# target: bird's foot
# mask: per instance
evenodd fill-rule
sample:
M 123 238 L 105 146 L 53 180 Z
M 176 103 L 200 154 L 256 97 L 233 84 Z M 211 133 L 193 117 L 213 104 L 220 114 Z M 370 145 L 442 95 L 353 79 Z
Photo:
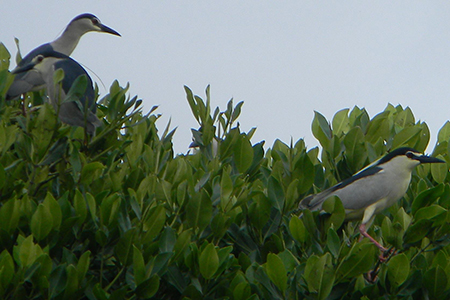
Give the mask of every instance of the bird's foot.
M 376 269 L 373 270 L 368 272 L 364 274 L 364 278 L 367 279 L 365 280 L 372 284 L 377 280 L 378 276 L 378 270 Z
M 396 249 L 392 247 L 388 249 L 384 248 L 384 252 L 382 249 L 380 256 L 379 254 L 379 259 L 382 263 L 387 261 L 388 260 L 393 256 L 397 254 L 397 252 L 399 251 L 395 250 Z

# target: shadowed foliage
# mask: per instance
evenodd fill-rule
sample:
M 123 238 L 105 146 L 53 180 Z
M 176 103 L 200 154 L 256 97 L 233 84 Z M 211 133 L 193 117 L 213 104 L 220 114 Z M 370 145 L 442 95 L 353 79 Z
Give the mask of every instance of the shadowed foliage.
M 329 121 L 316 111 L 311 130 L 322 146 L 308 149 L 302 139 L 289 145 L 277 140 L 269 149 L 251 141 L 255 129 L 243 133 L 237 122 L 243 102 L 235 104 L 230 100 L 225 110 L 212 109 L 208 86 L 204 100 L 185 87 L 187 101 L 200 127 L 192 132 L 198 149 L 187 154 L 174 154 L 171 139 L 175 133 L 168 124 L 163 131 L 158 131 L 156 107 L 144 116 L 140 99 L 127 96 L 127 88 L 114 81 L 108 94 L 99 100 L 97 115 L 103 122 L 89 142 L 85 145 L 83 129 L 66 125 L 58 121 L 53 108 L 46 103 L 44 91 L 29 93 L 23 99 L 25 116 L 20 101 L 5 101 L 5 94 L 12 77 L 8 71 L 10 55 L 0 44 L 0 294 L 2 298 L 29 299 L 264 299 L 321 299 L 399 297 L 447 299 L 450 286 L 450 265 L 449 226 L 450 188 L 448 175 L 450 122 L 441 127 L 432 155 L 446 160 L 447 164 L 422 165 L 416 168 L 408 192 L 402 200 L 375 218 L 369 232 L 386 247 L 395 247 L 397 253 L 380 264 L 377 248 L 365 239 L 359 241 L 358 222 L 344 223 L 344 211 L 339 199 L 332 199 L 324 205 L 325 215 L 304 211 L 301 219 L 296 211 L 299 200 L 308 195 L 325 189 L 345 179 L 392 149 L 407 145 L 423 152 L 428 145 L 430 133 L 426 123 L 416 121 L 410 109 L 388 105 L 384 111 L 371 118 L 365 110 L 357 107 L 341 110 Z

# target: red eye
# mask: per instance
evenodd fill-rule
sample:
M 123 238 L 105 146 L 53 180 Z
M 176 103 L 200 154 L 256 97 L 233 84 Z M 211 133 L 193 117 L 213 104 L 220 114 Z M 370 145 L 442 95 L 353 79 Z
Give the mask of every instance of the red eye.
M 407 152 L 406 155 L 408 158 L 413 158 L 414 156 L 415 155 L 411 152 Z
M 98 19 L 92 19 L 93 26 L 94 25 L 98 25 L 100 23 Z
M 42 55 L 39 55 L 37 59 L 38 62 L 42 62 L 44 58 Z

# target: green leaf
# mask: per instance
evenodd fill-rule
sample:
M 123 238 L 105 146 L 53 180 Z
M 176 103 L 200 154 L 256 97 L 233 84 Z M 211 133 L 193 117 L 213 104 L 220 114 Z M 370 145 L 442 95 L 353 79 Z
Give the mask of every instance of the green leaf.
M 133 246 L 133 262 L 134 278 L 136 285 L 137 286 L 145 280 L 147 279 L 146 276 L 146 271 L 144 259 L 142 254 L 140 250 L 134 245 Z
M 411 211 L 414 216 L 418 210 L 423 207 L 427 206 L 437 200 L 439 196 L 441 196 L 444 191 L 444 187 L 443 183 L 422 192 L 420 194 L 416 196 L 411 206 Z
M 422 128 L 418 126 L 412 126 L 414 127 L 409 127 L 405 128 L 395 135 L 393 140 L 392 149 L 395 149 L 404 146 L 408 146 L 414 148 L 416 148 L 416 143 L 417 145 L 420 136 L 419 136 L 422 131 Z
M 58 230 L 59 230 L 61 224 L 62 218 L 62 213 L 60 205 L 58 203 L 50 193 L 48 192 L 43 203 L 43 204 L 49 211 L 52 217 L 53 225 L 53 229 Z
M 387 266 L 388 266 L 387 272 L 388 278 L 392 285 L 396 288 L 398 288 L 405 282 L 409 275 L 410 269 L 410 262 L 407 256 L 403 253 L 401 253 L 392 257 L 389 261 Z
M 338 228 L 342 225 L 345 220 L 345 216 L 346 216 L 345 210 L 341 201 L 338 196 L 332 196 L 325 200 L 325 201 L 322 206 L 322 209 L 326 212 L 332 215 L 330 217 L 327 221 L 327 227 L 330 227 L 332 223 L 335 227 L 333 228 Z
M 127 266 L 132 263 L 131 260 L 131 256 L 132 246 L 133 242 L 136 237 L 137 228 L 132 228 L 124 233 L 120 238 L 114 249 L 117 258 L 118 258 L 122 265 Z
M 67 138 L 65 137 L 60 139 L 59 139 L 53 144 L 49 150 L 47 155 L 44 158 L 39 164 L 40 166 L 49 165 L 53 164 L 54 163 L 61 159 L 67 150 L 67 144 L 68 146 Z
M 277 287 L 280 290 L 284 295 L 287 288 L 287 274 L 286 269 L 282 260 L 277 255 L 273 253 L 269 253 L 267 257 L 267 261 L 265 265 L 264 264 L 265 268 L 267 274 L 270 279 Z
M 94 222 L 97 220 L 96 212 L 97 206 L 96 201 L 95 203 L 95 198 L 89 193 L 86 194 L 86 199 L 88 207 L 90 214 L 91 217 Z
M 423 280 L 423 284 L 430 294 L 430 298 L 434 299 L 439 298 L 442 293 L 447 285 L 448 279 L 448 277 L 445 271 L 439 266 L 436 267 L 429 270 L 425 272 Z
M 72 297 L 76 290 L 77 290 L 79 282 L 78 281 L 78 277 L 77 270 L 71 263 L 70 265 L 66 267 L 67 277 L 66 285 L 64 293 L 64 298 L 67 299 L 70 297 Z
M 182 255 L 187 246 L 190 242 L 191 240 L 192 230 L 190 229 L 183 231 L 178 237 L 175 243 L 173 251 L 174 253 L 173 260 L 176 261 L 176 259 Z
M 214 245 L 210 243 L 205 247 L 205 248 L 200 255 L 199 260 L 199 266 L 200 272 L 205 279 L 210 279 L 213 277 L 217 270 L 219 266 L 219 259 L 217 251 Z
M 295 216 L 293 216 L 290 221 L 289 224 L 289 229 L 291 233 L 291 234 L 295 240 L 302 243 L 306 242 L 307 236 L 307 232 L 306 228 L 303 223 L 303 221 L 299 218 Z
M 254 151 L 253 153 L 253 148 L 249 140 L 245 135 L 241 134 L 236 142 L 235 146 L 233 148 L 234 160 L 237 168 L 240 173 L 245 173 L 250 167 L 252 163 L 253 159 Z
M 146 219 L 144 225 L 144 231 L 146 231 L 146 233 L 144 237 L 143 238 L 143 243 L 147 243 L 152 241 L 161 231 L 165 223 L 166 219 L 166 212 L 164 206 L 160 205 L 161 206 L 158 206 L 154 209 L 152 211 Z
M 447 163 L 434 163 L 432 164 L 431 165 L 431 173 L 434 180 L 438 183 L 444 183 L 448 173 L 448 170 Z M 439 155 L 436 157 L 445 161 L 443 156 L 441 155 Z
M 11 233 L 16 230 L 19 221 L 20 215 L 20 211 L 21 201 L 17 200 L 14 198 L 11 199 L 5 203 L 3 205 L 0 209 L 0 220 L 2 220 L 0 223 L 0 228 L 1 228 L 6 231 L 6 232 Z
M 315 137 L 320 143 L 324 149 L 328 149 L 329 144 L 332 137 L 332 132 L 327 120 L 326 119 L 323 115 L 316 111 L 315 110 L 314 120 L 313 118 L 312 127 L 312 132 Z
M 439 130 L 438 137 L 438 143 L 446 142 L 450 140 L 450 121 L 446 121 L 442 128 Z
M 427 219 L 423 219 L 421 220 L 416 222 L 412 225 L 410 226 L 406 232 L 404 240 L 404 243 L 413 243 L 417 242 L 421 240 L 427 235 L 431 228 L 433 221 Z
M 345 155 L 348 160 L 349 165 L 350 165 L 353 172 L 355 172 L 363 167 L 367 158 L 367 152 L 364 141 L 366 140 L 360 127 L 354 127 L 348 132 L 344 138 L 344 143 L 346 150 Z
M 336 258 L 338 257 L 341 244 L 339 237 L 336 232 L 331 226 L 328 230 L 327 237 L 327 246 L 333 256 Z
M 302 153 L 299 159 L 295 165 L 295 169 L 293 172 L 293 176 L 299 180 L 298 187 L 298 192 L 301 194 L 306 193 L 312 186 L 314 182 L 315 174 L 315 170 L 314 165 L 307 153 Z
M 64 79 L 65 75 L 63 69 L 57 69 L 53 74 L 53 82 L 56 86 L 57 85 Z
M 159 275 L 155 274 L 138 285 L 136 289 L 136 295 L 141 299 L 146 299 L 150 298 L 154 296 L 158 290 L 160 285 L 160 280 Z
M 201 230 L 206 227 L 209 223 L 211 219 L 212 213 L 212 204 L 209 196 L 206 191 L 202 188 L 201 194 L 190 198 L 186 208 L 187 218 L 187 223 L 193 228 L 197 228 Z
M 287 249 L 283 250 L 285 251 L 279 253 L 278 256 L 283 262 L 284 265 L 288 274 L 294 270 L 294 269 L 300 265 L 300 263 L 296 256 L 290 251 Z
M 346 256 L 340 263 L 336 271 L 337 277 L 341 279 L 346 278 L 353 278 L 365 273 L 369 271 L 373 267 L 375 252 L 375 246 L 369 241 L 366 239 L 361 242 L 357 243 L 353 245 L 350 251 Z
M 307 261 L 304 274 L 303 275 L 308 285 L 309 292 L 313 292 L 318 293 L 317 299 L 326 299 L 330 293 L 334 284 L 335 274 L 330 253 L 326 253 L 320 258 L 314 255 L 310 257 Z
M 11 256 L 7 250 L 3 250 L 3 251 L 0 255 L 0 271 L 1 269 L 0 278 L 0 282 L 2 287 L 7 287 L 13 279 L 14 278 L 15 268 L 12 256 Z
M 98 162 L 93 162 L 88 164 L 87 164 L 82 168 L 81 179 L 80 179 L 83 184 L 85 184 L 89 185 L 92 181 L 98 177 L 101 170 L 105 168 L 105 167 L 102 163 Z
M 285 198 L 285 205 L 284 210 L 287 211 L 291 211 L 297 209 L 298 205 L 299 196 L 298 189 L 299 181 L 298 179 L 294 179 L 289 185 L 286 191 Z
M 112 223 L 117 221 L 116 217 L 120 206 L 121 200 L 118 194 L 114 193 L 109 196 L 101 202 L 100 208 L 100 212 L 102 223 L 106 225 L 110 225 Z
M 50 276 L 49 283 L 49 299 L 53 299 L 54 298 L 61 293 L 65 289 L 67 280 L 66 266 L 62 265 L 57 266 L 52 272 Z
M 81 225 L 85 220 L 87 215 L 87 209 L 86 202 L 83 196 L 79 190 L 78 189 L 75 191 L 74 202 L 74 207 L 76 215 L 79 218 L 77 222 L 79 224 L 77 225 Z
M 414 217 L 417 222 L 423 219 L 432 220 L 436 218 L 442 214 L 447 212 L 447 210 L 442 207 L 438 205 L 430 205 L 432 206 L 422 208 L 417 211 L 414 216 Z
M 84 279 L 86 274 L 89 269 L 90 261 L 90 257 L 91 251 L 87 251 L 83 253 L 79 259 L 78 262 L 76 269 L 77 269 L 78 281 L 79 282 L 81 283 Z
M 32 233 L 38 242 L 42 240 L 49 234 L 53 227 L 53 219 L 49 209 L 42 204 L 39 204 L 36 211 L 33 215 L 31 220 L 30 227 Z
M 284 207 L 284 193 L 281 185 L 278 180 L 271 176 L 270 178 L 269 176 L 268 187 L 268 197 L 273 207 L 277 209 L 278 211 L 282 212 Z
M 3 70 L 7 70 L 9 67 L 9 63 L 11 56 L 11 55 L 3 43 L 0 42 L 0 69 Z M 15 39 L 16 43 L 17 47 L 18 47 L 19 41 L 16 37 Z M 18 55 L 20 56 L 20 51 L 18 48 Z M 17 65 L 20 62 L 21 58 L 21 56 L 18 63 L 17 61 Z
M 348 115 L 349 109 L 347 108 L 339 111 L 335 114 L 332 121 L 333 133 L 338 136 L 342 135 L 340 134 L 345 134 L 349 131 L 350 127 L 350 123 Z
M 367 141 L 373 144 L 377 142 L 377 140 L 382 139 L 383 141 L 387 141 L 389 139 L 391 127 L 393 122 L 389 117 L 390 113 L 389 111 L 385 111 L 378 114 L 369 122 L 365 136 Z
M 18 254 L 18 264 L 21 266 L 26 267 L 24 268 L 31 266 L 39 256 L 43 253 L 42 250 L 39 245 L 35 245 L 33 242 L 33 237 L 34 236 L 30 235 L 22 241 L 19 247 Z
M 228 172 L 225 168 L 222 174 L 221 183 L 220 185 L 221 189 L 221 206 L 223 211 L 227 211 L 227 210 L 231 209 L 230 201 L 231 195 L 233 191 L 233 184 L 231 178 L 229 174 L 230 168 L 228 168 Z
M 2 189 L 5 184 L 6 180 L 6 173 L 3 166 L 0 163 L 0 190 Z
M 244 103 L 245 102 L 241 101 L 239 103 L 238 102 L 234 108 L 233 113 L 231 117 L 231 122 L 233 122 L 237 120 L 241 112 L 241 108 Z
M 251 288 L 248 282 L 244 281 L 238 283 L 234 289 L 233 291 L 233 295 L 234 299 L 238 300 L 242 300 L 249 299 L 249 298 L 251 294 Z
M 65 98 L 63 102 L 67 102 L 72 101 L 79 102 L 80 98 L 84 96 L 88 83 L 88 81 L 87 76 L 83 74 L 83 75 L 77 77 L 70 88 L 68 93 L 67 93 Z M 78 108 L 82 111 L 84 111 L 82 106 Z M 76 104 L 80 105 L 79 103 Z

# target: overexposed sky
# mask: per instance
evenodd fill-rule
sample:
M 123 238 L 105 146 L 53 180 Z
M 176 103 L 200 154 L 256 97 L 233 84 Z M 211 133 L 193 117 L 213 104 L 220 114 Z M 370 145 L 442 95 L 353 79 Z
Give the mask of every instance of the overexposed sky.
M 303 137 L 309 148 L 318 145 L 311 132 L 311 124 L 315 110 L 321 112 L 329 121 L 338 110 L 357 106 L 366 108 L 371 117 L 384 110 L 387 104 L 410 106 L 417 120 L 425 121 L 429 125 L 432 137 L 428 151 L 432 151 L 438 131 L 450 117 L 450 3 L 446 1 L 267 1 L 248 0 L 208 1 L 38 1 L 10 1 L 0 19 L 0 42 L 4 43 L 13 56 L 17 53 L 13 37 L 19 38 L 23 55 L 41 44 L 55 39 L 74 16 L 85 12 L 93 13 L 104 23 L 122 34 L 121 38 L 107 34 L 89 33 L 83 37 L 72 57 L 95 73 L 107 87 L 117 78 L 123 87 L 129 81 L 131 96 L 138 95 L 144 102 L 144 112 L 148 111 L 154 105 L 159 105 L 157 112 L 164 116 L 156 123 L 161 133 L 171 117 L 172 127 L 178 127 L 174 140 L 175 152 L 185 153 L 191 141 L 191 128 L 198 127 L 187 102 L 183 88 L 185 84 L 204 99 L 205 86 L 211 85 L 212 107 L 220 106 L 223 111 L 229 99 L 245 102 L 239 120 L 243 131 L 258 127 L 252 143 L 266 140 L 266 147 L 270 147 L 277 138 L 288 144 Z M 108 92 L 100 84 L 102 96 Z M 100 81 L 90 72 L 93 81 Z

